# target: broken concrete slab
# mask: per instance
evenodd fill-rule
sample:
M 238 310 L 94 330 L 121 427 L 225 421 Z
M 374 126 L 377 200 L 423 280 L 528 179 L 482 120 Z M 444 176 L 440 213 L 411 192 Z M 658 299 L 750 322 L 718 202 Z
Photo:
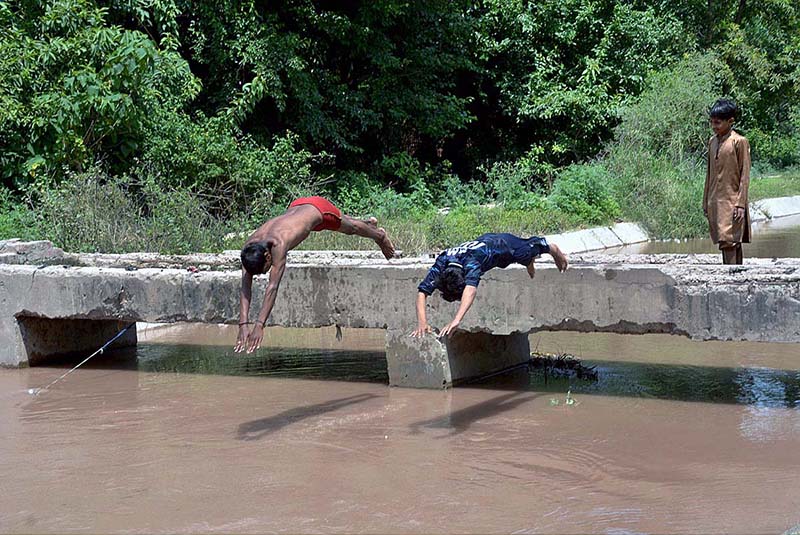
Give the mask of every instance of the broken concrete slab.
M 601 244 L 603 249 L 612 247 L 616 247 L 624 245 L 622 241 L 611 228 L 603 227 L 599 227 L 597 228 L 590 229 L 591 235 Z
M 44 240 L 32 241 L 23 241 L 17 238 L 0 241 L 0 264 L 16 264 L 35 263 L 63 258 L 64 256 L 64 251 L 56 247 L 49 241 Z

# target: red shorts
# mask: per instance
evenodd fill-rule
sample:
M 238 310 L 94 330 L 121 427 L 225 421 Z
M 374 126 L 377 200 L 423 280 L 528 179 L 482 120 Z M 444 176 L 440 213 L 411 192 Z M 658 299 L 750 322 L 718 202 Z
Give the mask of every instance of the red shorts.
M 289 208 L 302 205 L 312 205 L 319 211 L 323 218 L 323 221 L 313 229 L 314 231 L 331 230 L 339 230 L 342 216 L 340 211 L 335 205 L 325 198 L 317 196 L 312 197 L 298 198 L 289 205 Z

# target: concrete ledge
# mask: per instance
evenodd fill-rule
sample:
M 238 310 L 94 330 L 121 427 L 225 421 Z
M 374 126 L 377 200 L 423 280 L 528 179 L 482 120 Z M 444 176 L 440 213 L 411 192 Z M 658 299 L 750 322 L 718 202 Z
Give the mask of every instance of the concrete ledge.
M 596 251 L 609 248 L 646 242 L 652 239 L 638 223 L 625 222 L 616 224 L 612 227 L 599 227 L 545 236 L 547 240 L 557 244 L 568 254 Z M 766 199 L 750 203 L 751 222 L 761 222 L 772 219 L 800 214 L 800 196 Z

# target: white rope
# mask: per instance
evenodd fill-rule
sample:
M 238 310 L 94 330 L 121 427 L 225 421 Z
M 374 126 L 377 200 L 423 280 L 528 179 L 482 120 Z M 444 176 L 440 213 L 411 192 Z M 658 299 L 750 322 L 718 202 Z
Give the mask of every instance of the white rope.
M 136 323 L 132 323 L 118 333 L 111 339 L 107 342 L 99 349 L 82 361 L 77 365 L 50 383 L 44 387 L 40 388 L 33 388 L 28 390 L 28 394 L 38 395 L 41 391 L 49 389 L 53 385 L 74 371 L 93 357 L 98 354 L 102 354 L 107 347 L 122 335 Z

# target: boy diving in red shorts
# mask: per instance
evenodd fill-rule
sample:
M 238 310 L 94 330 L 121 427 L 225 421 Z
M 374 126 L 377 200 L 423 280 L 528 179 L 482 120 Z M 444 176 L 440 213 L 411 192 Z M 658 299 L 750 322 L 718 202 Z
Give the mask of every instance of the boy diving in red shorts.
M 275 302 L 280 282 L 285 270 L 288 251 L 296 247 L 314 231 L 330 230 L 349 235 L 353 234 L 374 240 L 388 260 L 394 256 L 395 250 L 384 229 L 378 227 L 376 218 L 361 220 L 342 214 L 338 208 L 329 201 L 321 197 L 308 197 L 294 200 L 284 214 L 267 221 L 248 238 L 241 252 L 242 272 L 242 285 L 240 297 L 240 314 L 239 331 L 235 351 L 251 353 L 260 347 L 263 336 L 263 330 Z M 264 300 L 257 319 L 253 322 L 248 321 L 253 275 L 267 273 L 268 270 L 270 274 Z

